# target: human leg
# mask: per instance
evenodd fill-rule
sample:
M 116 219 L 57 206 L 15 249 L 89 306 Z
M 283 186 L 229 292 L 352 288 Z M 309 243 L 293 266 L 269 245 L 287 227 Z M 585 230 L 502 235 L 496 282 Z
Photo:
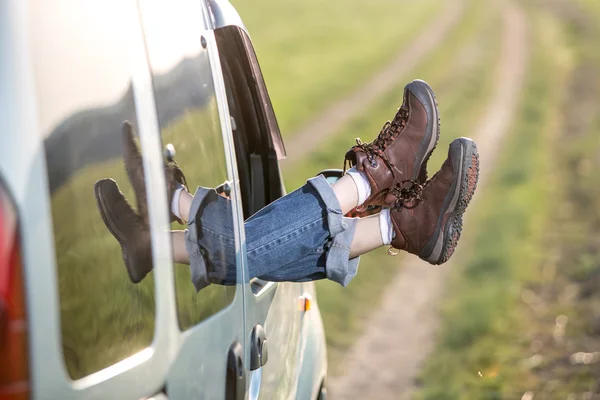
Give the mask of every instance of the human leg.
M 267 276 L 278 270 L 279 280 L 300 281 L 313 273 L 310 268 L 298 270 L 294 268 L 295 262 L 307 259 L 317 257 L 322 253 L 327 277 L 345 284 L 356 271 L 358 259 L 350 260 L 349 253 L 357 219 L 344 218 L 334 190 L 322 176 L 311 179 L 302 187 L 270 204 L 245 221 L 246 253 L 249 278 Z M 194 283 L 198 289 L 210 282 L 228 284 L 235 282 L 236 271 L 233 226 L 217 220 L 218 216 L 231 214 L 231 201 L 218 195 L 212 189 L 198 188 L 189 211 L 188 229 L 185 235 L 185 244 L 190 257 L 190 266 Z M 181 241 L 181 235 L 174 240 Z
M 173 255 L 173 261 L 176 263 L 190 265 L 190 258 L 185 243 L 185 231 L 181 230 L 171 231 L 171 239 Z
M 310 281 L 327 278 L 326 264 L 327 260 L 326 256 L 328 243 L 323 241 L 322 245 L 309 252 L 306 256 L 287 265 L 283 265 L 279 268 L 259 276 L 259 278 L 270 281 Z M 350 248 L 348 257 L 351 265 L 358 261 L 358 257 L 369 252 L 385 245 L 389 245 L 390 241 L 385 242 L 382 238 L 381 223 L 381 214 L 356 219 L 356 225 L 353 237 L 350 243 Z M 345 281 L 348 281 L 354 275 L 346 274 Z M 389 212 L 383 214 L 389 218 Z M 355 269 L 350 272 L 356 272 Z
M 440 264 L 448 260 L 454 252 L 461 233 L 463 215 L 475 191 L 478 179 L 479 167 L 477 147 L 471 139 L 461 138 L 452 142 L 449 149 L 448 157 L 440 170 L 425 186 L 415 199 L 407 197 L 405 188 L 400 185 L 394 186 L 386 198 L 391 208 L 385 209 L 378 215 L 357 219 L 355 231 L 350 247 L 349 257 L 351 262 L 361 255 L 380 247 L 389 245 L 416 255 L 432 264 Z M 308 280 L 325 279 L 326 275 L 325 251 L 316 251 L 303 258 L 261 277 L 267 280 L 280 281 L 292 277 L 301 281 Z M 352 275 L 347 275 L 345 281 L 339 282 L 345 285 Z
M 382 221 L 389 217 L 389 211 L 384 211 L 384 212 L 374 215 L 362 218 L 358 220 L 355 234 L 352 241 L 350 255 L 351 258 L 357 257 L 385 245 L 389 245 L 390 241 L 388 240 L 384 241 L 384 236 L 390 235 L 383 232 L 390 225 L 386 222 L 382 228 Z

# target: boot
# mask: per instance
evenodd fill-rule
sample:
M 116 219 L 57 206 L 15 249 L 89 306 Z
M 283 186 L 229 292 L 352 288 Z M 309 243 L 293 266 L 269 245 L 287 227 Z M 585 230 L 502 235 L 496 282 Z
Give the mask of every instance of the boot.
M 123 144 L 123 154 L 126 171 L 135 193 L 138 210 L 146 227 L 149 227 L 146 192 L 142 159 L 142 155 L 134 139 L 133 127 L 129 121 L 124 121 L 122 132 Z M 167 187 L 168 204 L 170 209 L 171 200 L 175 191 L 179 185 L 183 185 L 187 191 L 187 184 L 184 174 L 173 160 L 165 164 L 165 176 Z M 185 224 L 170 211 L 170 222 L 177 221 L 181 224 Z
M 453 141 L 450 146 L 448 157 L 438 172 L 422 187 L 395 185 L 386 196 L 386 200 L 391 208 L 391 218 L 396 236 L 390 245 L 394 248 L 417 255 L 432 264 L 442 264 L 452 256 L 461 234 L 462 226 L 462 217 L 475 191 L 479 173 L 479 157 L 475 142 L 465 137 Z
M 396 183 L 414 183 L 423 184 L 427 179 L 426 164 L 438 141 L 440 132 L 439 115 L 434 93 L 427 83 L 420 80 L 416 80 L 405 86 L 403 103 L 392 121 L 385 124 L 378 136 L 372 143 L 363 143 L 360 139 L 356 139 L 357 145 L 353 146 L 345 155 L 345 170 L 347 161 L 359 170 L 365 172 L 371 184 L 371 194 L 362 207 L 370 205 L 386 205 L 384 199 L 389 188 Z
M 96 182 L 94 186 L 96 201 L 101 216 L 106 226 L 121 246 L 123 259 L 131 281 L 138 284 L 152 269 L 152 262 L 150 232 L 140 216 L 134 211 L 118 187 L 117 183 L 111 179 L 103 179 Z

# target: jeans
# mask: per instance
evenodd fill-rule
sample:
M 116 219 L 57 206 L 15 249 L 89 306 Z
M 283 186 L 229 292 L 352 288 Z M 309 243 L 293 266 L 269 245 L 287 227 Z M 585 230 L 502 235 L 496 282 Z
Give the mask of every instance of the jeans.
M 308 180 L 304 186 L 268 205 L 245 221 L 246 251 L 249 279 L 256 277 L 269 281 L 288 281 L 301 282 L 327 278 L 346 286 L 357 273 L 359 257 L 350 259 L 350 246 L 355 232 L 357 219 L 344 217 L 337 199 L 331 187 L 324 177 L 320 176 Z M 190 211 L 190 219 L 186 233 L 186 247 L 189 254 L 192 281 L 198 291 L 211 283 L 231 285 L 236 283 L 236 253 L 231 202 L 218 194 L 212 189 L 199 187 L 194 196 Z

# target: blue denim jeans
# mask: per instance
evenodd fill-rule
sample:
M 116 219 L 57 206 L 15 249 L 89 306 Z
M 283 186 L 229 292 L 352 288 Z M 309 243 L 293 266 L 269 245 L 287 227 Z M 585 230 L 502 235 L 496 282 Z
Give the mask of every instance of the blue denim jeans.
M 319 176 L 308 180 L 304 186 L 268 205 L 245 221 L 245 227 L 247 264 L 250 279 L 256 277 L 270 281 L 309 281 L 327 278 L 346 286 L 357 272 L 359 257 L 350 259 L 350 246 L 355 232 L 357 219 L 344 217 L 334 192 L 324 177 Z M 199 187 L 194 196 L 190 211 L 190 219 L 186 233 L 186 246 L 189 253 L 192 281 L 198 291 L 211 283 L 230 285 L 236 283 L 236 258 L 231 201 L 217 194 L 213 189 Z

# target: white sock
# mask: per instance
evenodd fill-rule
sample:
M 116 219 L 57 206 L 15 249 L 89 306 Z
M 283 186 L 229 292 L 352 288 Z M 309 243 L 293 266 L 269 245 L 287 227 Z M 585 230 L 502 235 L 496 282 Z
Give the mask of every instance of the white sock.
M 365 173 L 356 169 L 356 167 L 351 167 L 347 172 L 353 180 L 357 188 L 358 194 L 358 205 L 362 205 L 365 201 L 371 194 L 371 188 L 370 183 Z
M 177 218 L 182 219 L 179 208 L 179 201 L 182 191 L 186 189 L 183 185 L 179 184 L 173 195 L 173 197 L 171 203 L 171 211 Z
M 395 236 L 394 228 L 391 220 L 390 209 L 386 208 L 383 208 L 379 215 L 379 219 L 381 235 L 383 243 L 383 245 L 390 245 L 392 240 Z

